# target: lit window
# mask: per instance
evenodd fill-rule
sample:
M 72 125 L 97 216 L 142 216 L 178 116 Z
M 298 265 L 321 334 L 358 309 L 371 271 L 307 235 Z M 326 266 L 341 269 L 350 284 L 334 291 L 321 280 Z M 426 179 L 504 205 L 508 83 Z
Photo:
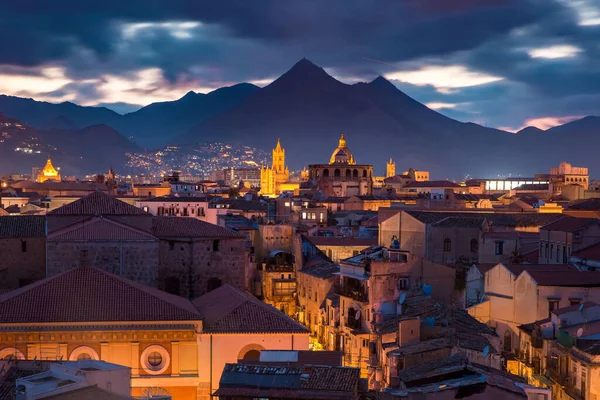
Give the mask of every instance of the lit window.
M 445 238 L 443 244 L 443 251 L 446 252 L 450 252 L 451 250 L 451 240 L 449 238 Z
M 285 202 L 285 207 L 290 207 L 290 202 Z

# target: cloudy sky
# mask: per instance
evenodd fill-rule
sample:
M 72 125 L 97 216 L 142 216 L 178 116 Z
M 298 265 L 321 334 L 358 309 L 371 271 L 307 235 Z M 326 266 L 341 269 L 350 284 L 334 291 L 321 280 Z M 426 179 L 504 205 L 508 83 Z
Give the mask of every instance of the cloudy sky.
M 302 57 L 308 58 L 344 82 L 368 81 L 382 74 L 412 97 L 449 116 L 490 126 L 514 130 L 529 124 L 545 128 L 587 115 L 600 115 L 600 0 L 350 0 L 331 2 L 320 0 L 219 0 L 56 0 L 52 1 L 0 0 L 0 93 L 54 102 L 69 101 L 84 105 L 106 105 L 122 113 L 153 102 L 177 99 L 189 91 L 206 92 L 219 87 L 245 81 L 263 86 L 287 70 Z

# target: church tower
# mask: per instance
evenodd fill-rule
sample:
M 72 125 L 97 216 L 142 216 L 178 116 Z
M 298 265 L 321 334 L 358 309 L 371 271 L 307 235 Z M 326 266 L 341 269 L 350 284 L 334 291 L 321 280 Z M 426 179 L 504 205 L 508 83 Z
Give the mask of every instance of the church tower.
M 396 175 L 395 168 L 395 164 L 392 159 L 391 157 L 390 159 L 386 166 L 386 178 L 395 176 Z
M 285 171 L 285 150 L 281 146 L 279 137 L 278 139 L 276 148 L 272 150 L 272 169 L 276 172 L 280 172 L 280 173 Z

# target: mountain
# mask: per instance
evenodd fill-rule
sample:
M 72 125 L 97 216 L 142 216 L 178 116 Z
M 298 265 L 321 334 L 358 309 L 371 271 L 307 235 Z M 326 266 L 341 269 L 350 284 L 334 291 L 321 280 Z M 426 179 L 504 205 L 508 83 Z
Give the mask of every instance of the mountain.
M 286 154 L 292 167 L 297 168 L 307 163 L 322 163 L 327 161 L 337 142 L 340 132 L 345 132 L 348 144 L 358 162 L 374 163 L 379 171 L 383 169 L 384 161 L 392 157 L 404 168 L 413 167 L 443 173 L 473 169 L 474 161 L 504 165 L 510 139 L 513 135 L 506 132 L 469 123 L 461 123 L 436 112 L 409 97 L 384 78 L 379 77 L 371 82 L 348 85 L 338 81 L 310 61 L 303 59 L 275 81 L 230 110 L 204 121 L 179 140 L 183 143 L 217 140 L 236 141 L 251 141 L 255 146 L 272 148 L 278 136 L 287 150 Z M 491 146 L 497 147 L 495 154 L 487 151 Z
M 110 166 L 114 166 L 121 172 L 125 172 L 123 167 L 127 159 L 125 152 L 139 152 L 140 148 L 113 129 L 105 125 L 96 125 L 80 129 L 60 129 L 38 130 L 16 119 L 7 117 L 0 113 L 0 172 L 30 173 L 32 167 L 43 167 L 48 156 L 52 157 L 56 165 L 61 167 L 61 173 L 66 176 L 73 175 L 83 175 L 107 170 Z
M 135 112 L 124 115 L 114 126 L 120 131 L 125 133 L 136 142 L 145 147 L 156 147 L 169 144 L 170 140 L 179 136 L 188 131 L 194 126 L 206 119 L 225 111 L 245 100 L 246 98 L 261 89 L 253 84 L 242 83 L 229 87 L 220 88 L 207 94 L 190 92 L 180 99 L 176 101 L 153 103 Z
M 58 104 L 38 101 L 28 98 L 21 98 L 12 96 L 0 95 L 0 112 L 17 119 L 32 127 L 41 128 L 52 124 L 52 121 L 60 117 L 68 119 L 71 123 L 80 128 L 96 124 L 107 124 L 111 125 L 122 116 L 104 107 L 87 107 L 79 106 L 70 102 L 65 102 Z
M 121 115 L 104 107 L 82 107 L 69 102 L 57 104 L 10 96 L 0 95 L 0 112 L 17 119 L 30 126 L 39 129 L 67 128 L 71 129 L 103 124 L 111 126 L 143 147 L 161 147 L 171 142 L 173 138 L 180 136 L 199 123 L 240 103 L 261 88 L 247 83 L 242 83 L 229 87 L 220 88 L 207 94 L 198 94 L 190 92 L 180 99 L 175 101 L 154 103 L 128 114 Z

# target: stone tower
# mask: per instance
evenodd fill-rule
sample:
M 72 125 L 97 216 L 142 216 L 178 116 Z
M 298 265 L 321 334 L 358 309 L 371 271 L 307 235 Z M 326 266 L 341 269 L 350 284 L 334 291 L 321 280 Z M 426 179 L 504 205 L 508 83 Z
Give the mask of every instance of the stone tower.
M 388 177 L 392 177 L 396 175 L 395 168 L 395 164 L 392 159 L 391 157 L 390 159 L 386 166 L 386 178 Z

